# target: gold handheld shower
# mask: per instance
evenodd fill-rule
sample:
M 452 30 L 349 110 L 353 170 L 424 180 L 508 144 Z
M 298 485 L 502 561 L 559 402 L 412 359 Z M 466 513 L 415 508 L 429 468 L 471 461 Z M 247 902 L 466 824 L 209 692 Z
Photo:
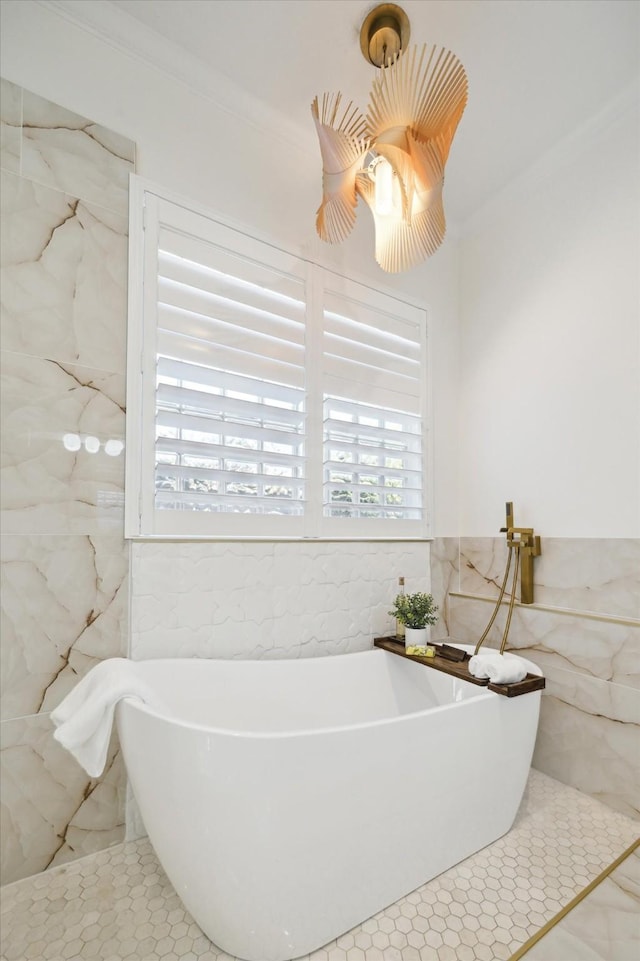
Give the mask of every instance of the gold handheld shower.
M 511 622 L 515 600 L 518 573 L 520 568 L 520 604 L 533 604 L 534 587 L 533 582 L 533 558 L 541 554 L 541 544 L 540 537 L 534 534 L 533 528 L 518 528 L 514 526 L 513 502 L 506 502 L 506 526 L 499 530 L 507 535 L 508 555 L 504 577 L 492 616 L 476 646 L 474 654 L 478 653 L 488 634 L 495 620 L 506 590 L 513 555 L 515 552 L 515 561 L 507 616 L 500 648 L 500 654 L 504 652 Z

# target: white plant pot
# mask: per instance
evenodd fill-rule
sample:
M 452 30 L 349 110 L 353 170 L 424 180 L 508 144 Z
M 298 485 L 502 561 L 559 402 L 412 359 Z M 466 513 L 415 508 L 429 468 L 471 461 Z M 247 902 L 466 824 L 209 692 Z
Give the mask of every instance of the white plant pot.
M 414 629 L 407 627 L 405 629 L 405 647 L 416 646 L 425 646 L 428 644 L 430 636 L 430 630 L 428 626 L 421 629 Z

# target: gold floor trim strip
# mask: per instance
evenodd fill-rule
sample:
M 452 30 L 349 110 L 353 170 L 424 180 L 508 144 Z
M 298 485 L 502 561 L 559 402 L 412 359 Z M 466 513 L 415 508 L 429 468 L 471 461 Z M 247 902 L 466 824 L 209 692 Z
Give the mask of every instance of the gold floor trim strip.
M 621 864 L 631 855 L 640 844 L 640 837 L 605 869 L 549 921 L 526 942 L 510 957 L 508 961 L 518 961 L 574 908 L 585 898 Z

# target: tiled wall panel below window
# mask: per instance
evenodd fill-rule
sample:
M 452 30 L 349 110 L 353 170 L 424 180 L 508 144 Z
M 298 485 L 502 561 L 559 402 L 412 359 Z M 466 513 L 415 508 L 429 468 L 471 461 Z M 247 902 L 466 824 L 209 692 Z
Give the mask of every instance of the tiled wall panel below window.
M 131 654 L 136 659 L 170 656 L 285 658 L 347 653 L 371 648 L 373 637 L 394 630 L 394 622 L 388 613 L 401 576 L 405 576 L 407 592 L 428 589 L 429 544 L 424 542 L 312 542 L 227 543 L 139 542 L 132 547 Z

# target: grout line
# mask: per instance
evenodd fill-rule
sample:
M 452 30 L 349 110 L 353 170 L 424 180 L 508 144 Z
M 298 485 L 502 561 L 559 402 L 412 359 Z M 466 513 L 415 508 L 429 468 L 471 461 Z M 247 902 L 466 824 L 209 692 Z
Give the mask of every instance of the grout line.
M 640 627 L 640 619 L 609 614 L 535 603 L 525 605 L 516 600 L 515 607 L 527 610 L 542 611 L 570 616 L 595 620 L 635 627 Z M 496 605 L 496 598 L 489 596 L 460 591 L 450 591 L 449 595 L 463 599 L 478 600 Z M 506 606 L 509 601 L 503 601 L 501 606 Z
M 32 712 L 28 714 L 13 717 L 1 718 L 0 721 L 0 726 L 15 721 L 21 721 L 28 720 L 32 718 L 47 718 L 50 716 L 52 709 L 38 712 Z M 0 961 L 2 961 L 1 957 Z
M 514 954 L 510 956 L 509 961 L 518 961 L 572 910 L 633 853 L 640 844 L 640 837 L 605 869 L 549 921 L 524 943 Z

